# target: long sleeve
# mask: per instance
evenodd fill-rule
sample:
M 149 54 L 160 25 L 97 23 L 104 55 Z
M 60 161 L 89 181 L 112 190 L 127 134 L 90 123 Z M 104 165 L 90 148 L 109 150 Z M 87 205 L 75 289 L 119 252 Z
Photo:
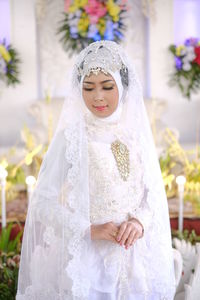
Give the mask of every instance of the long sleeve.
M 130 212 L 129 215 L 130 219 L 131 218 L 139 219 L 137 220 L 143 225 L 144 231 L 145 232 L 147 231 L 150 225 L 152 219 L 153 213 L 151 210 L 151 209 L 148 204 L 147 200 L 148 192 L 148 191 L 145 187 L 144 194 L 144 195 L 140 205 L 134 212 Z
M 141 158 L 139 154 L 137 157 L 138 168 L 138 172 L 137 175 L 139 176 L 138 187 L 137 187 L 140 192 L 138 194 L 141 199 L 139 206 L 133 211 L 129 212 L 129 217 L 132 218 L 138 219 L 138 220 L 143 226 L 144 232 L 146 232 L 150 226 L 153 215 L 153 208 L 149 205 L 148 200 L 148 195 L 149 191 L 144 182 L 144 176 L 141 162 Z
M 44 158 L 40 171 L 37 184 L 35 190 L 31 199 L 30 208 L 31 212 L 39 223 L 40 222 L 45 226 L 53 226 L 57 233 L 62 228 L 63 222 L 63 218 L 67 219 L 70 212 L 63 200 L 64 198 L 62 194 L 66 192 L 63 188 L 64 176 L 64 172 L 67 172 L 67 167 L 65 161 L 65 153 L 66 149 L 64 137 L 63 132 L 61 132 L 54 138 L 54 142 L 50 146 Z

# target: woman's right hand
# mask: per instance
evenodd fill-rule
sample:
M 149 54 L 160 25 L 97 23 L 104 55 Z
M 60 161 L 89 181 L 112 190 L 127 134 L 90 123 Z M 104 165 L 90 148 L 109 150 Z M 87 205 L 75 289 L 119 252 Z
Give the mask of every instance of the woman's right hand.
M 116 238 L 119 228 L 116 224 L 111 221 L 103 224 L 91 225 L 91 239 L 94 240 L 107 240 L 111 241 L 115 243 L 117 243 Z

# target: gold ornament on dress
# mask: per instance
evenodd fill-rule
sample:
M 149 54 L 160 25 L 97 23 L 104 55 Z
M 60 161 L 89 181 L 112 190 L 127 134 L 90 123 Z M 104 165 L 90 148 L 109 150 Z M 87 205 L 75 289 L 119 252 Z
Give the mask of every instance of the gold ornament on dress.
M 129 174 L 129 163 L 130 165 L 129 158 L 129 151 L 126 145 L 121 142 L 120 140 L 115 140 L 111 145 L 111 149 L 116 161 L 117 165 L 121 178 L 125 181 L 127 181 Z

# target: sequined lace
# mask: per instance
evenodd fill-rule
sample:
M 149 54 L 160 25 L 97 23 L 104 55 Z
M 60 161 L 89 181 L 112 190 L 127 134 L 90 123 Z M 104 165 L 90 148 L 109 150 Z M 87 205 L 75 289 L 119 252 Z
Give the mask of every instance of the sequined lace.
M 88 137 L 89 170 L 90 198 L 90 217 L 92 223 L 96 223 L 110 221 L 121 222 L 128 219 L 129 213 L 133 213 L 134 211 L 140 204 L 143 193 L 142 188 L 142 172 L 137 154 L 130 150 L 130 173 L 127 181 L 123 181 L 118 170 L 111 148 L 111 143 L 108 141 L 113 139 L 113 142 L 117 138 L 130 148 L 134 149 L 134 144 L 127 143 L 126 138 L 121 128 L 116 123 L 110 124 L 102 124 L 90 119 L 86 126 Z M 108 139 L 105 141 L 106 133 L 107 132 Z M 103 141 L 101 137 L 105 137 Z

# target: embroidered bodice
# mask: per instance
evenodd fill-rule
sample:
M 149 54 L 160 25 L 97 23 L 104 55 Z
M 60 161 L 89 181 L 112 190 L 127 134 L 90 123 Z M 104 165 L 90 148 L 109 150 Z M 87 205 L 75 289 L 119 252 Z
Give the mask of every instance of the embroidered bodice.
M 92 223 L 103 223 L 111 221 L 116 222 L 121 222 L 127 219 L 130 213 L 133 213 L 135 209 L 139 206 L 143 192 L 141 186 L 141 181 L 142 171 L 140 167 L 138 155 L 134 151 L 134 142 L 127 139 L 122 130 L 117 124 L 111 124 L 97 123 L 93 120 L 89 122 L 86 127 L 88 138 L 89 170 L 90 200 L 90 217 Z M 111 144 L 114 140 L 118 139 L 129 148 L 129 159 L 130 163 L 129 168 L 129 175 L 127 181 L 124 181 L 121 177 L 113 154 L 111 148 Z

